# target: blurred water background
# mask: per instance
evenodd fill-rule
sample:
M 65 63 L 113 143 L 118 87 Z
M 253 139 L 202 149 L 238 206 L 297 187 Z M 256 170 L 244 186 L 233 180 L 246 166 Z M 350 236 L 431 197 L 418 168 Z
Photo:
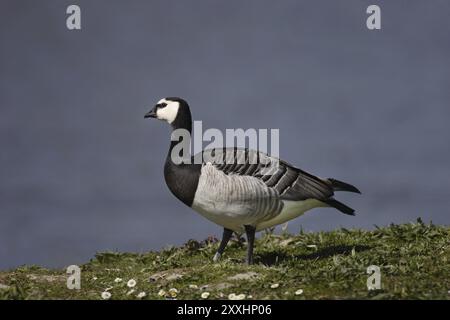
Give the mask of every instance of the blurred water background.
M 0 2 L 0 269 L 29 264 L 59 267 L 86 262 L 98 251 L 113 250 L 141 252 L 184 243 L 190 238 L 202 239 L 210 235 L 221 236 L 221 229 L 186 207 L 169 193 L 163 178 L 163 165 L 169 142 L 169 127 L 160 122 L 144 120 L 143 115 L 163 96 L 181 96 L 190 102 L 194 119 L 203 121 L 203 128 L 280 128 L 281 158 L 317 175 L 341 179 L 359 186 L 364 195 L 339 194 L 339 198 L 356 209 L 357 215 L 351 218 L 331 209 L 317 209 L 288 224 L 290 232 L 326 230 L 343 227 L 367 228 L 412 221 L 419 217 L 428 222 L 449 224 L 450 188 L 449 108 L 450 94 L 450 1 L 377 1 L 382 10 L 382 30 L 370 32 L 365 25 L 367 1 L 206 1 L 77 1 L 82 11 L 82 31 L 67 31 L 65 10 L 73 1 L 7 1 Z

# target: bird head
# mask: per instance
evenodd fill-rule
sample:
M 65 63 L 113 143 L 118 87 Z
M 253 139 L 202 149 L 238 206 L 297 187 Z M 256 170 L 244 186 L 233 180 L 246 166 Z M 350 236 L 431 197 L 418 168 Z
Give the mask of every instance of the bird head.
M 188 103 L 184 100 L 180 98 L 176 97 L 169 97 L 161 99 L 157 102 L 153 109 L 146 113 L 144 117 L 147 118 L 154 118 L 165 121 L 170 124 L 175 128 L 180 127 L 190 127 L 191 121 L 191 115 Z

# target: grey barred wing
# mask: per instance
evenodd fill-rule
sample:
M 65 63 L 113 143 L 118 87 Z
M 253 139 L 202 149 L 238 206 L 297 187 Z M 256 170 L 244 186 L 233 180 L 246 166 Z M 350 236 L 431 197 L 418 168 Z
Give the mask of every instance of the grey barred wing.
M 293 166 L 286 162 L 275 157 L 270 156 L 263 152 L 253 150 L 236 148 L 216 148 L 202 151 L 202 164 L 211 163 L 219 170 L 228 175 L 252 176 L 264 182 L 266 186 L 277 191 L 281 198 L 279 199 L 297 201 L 311 199 L 325 200 L 329 198 L 333 195 L 333 190 L 331 184 L 327 181 L 306 172 Z

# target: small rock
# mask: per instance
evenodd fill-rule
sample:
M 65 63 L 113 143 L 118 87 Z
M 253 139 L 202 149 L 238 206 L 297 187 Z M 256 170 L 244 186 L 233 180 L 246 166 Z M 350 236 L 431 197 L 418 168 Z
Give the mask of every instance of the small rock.
M 180 279 L 183 277 L 183 274 L 182 274 L 172 273 L 174 274 L 170 274 L 166 276 L 166 280 L 168 281 L 172 281 Z
M 165 274 L 163 273 L 157 273 L 155 274 L 154 274 L 149 277 L 149 281 L 154 282 L 159 280 L 164 279 Z
M 246 272 L 248 273 L 243 273 L 237 274 L 233 276 L 228 277 L 228 280 L 235 281 L 247 280 L 251 280 L 255 279 L 259 277 L 259 274 L 255 272 Z
M 164 272 L 159 272 L 154 274 L 149 277 L 149 281 L 151 282 L 155 282 L 160 280 L 173 281 L 180 279 L 184 276 L 183 272 L 172 272 L 162 271 Z
M 225 283 L 219 283 L 212 286 L 211 287 L 216 290 L 223 290 L 228 288 L 233 287 L 233 285 L 229 283 L 223 282 Z

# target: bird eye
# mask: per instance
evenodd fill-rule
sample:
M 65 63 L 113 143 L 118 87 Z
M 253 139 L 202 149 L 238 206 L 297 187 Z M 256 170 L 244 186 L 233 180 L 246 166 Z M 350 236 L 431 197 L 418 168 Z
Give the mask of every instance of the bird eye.
M 158 107 L 163 108 L 167 106 L 167 103 L 162 103 L 158 105 L 160 106 Z

